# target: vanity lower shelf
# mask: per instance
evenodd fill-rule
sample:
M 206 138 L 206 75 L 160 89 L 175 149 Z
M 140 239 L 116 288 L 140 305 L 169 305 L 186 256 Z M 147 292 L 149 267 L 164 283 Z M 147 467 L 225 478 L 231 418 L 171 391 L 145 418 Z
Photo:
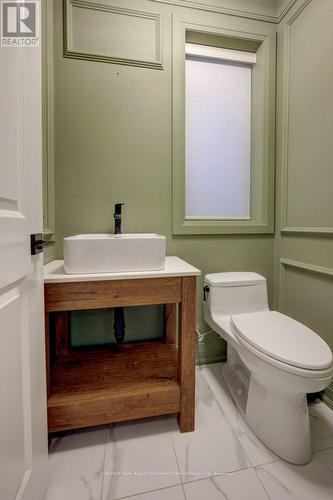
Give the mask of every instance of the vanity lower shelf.
M 85 427 L 145 417 L 179 412 L 181 391 L 178 381 L 178 350 L 176 345 L 156 341 L 136 344 L 125 344 L 116 350 L 90 351 L 77 351 L 57 360 L 52 368 L 50 384 L 50 393 L 48 403 L 48 414 L 49 432 L 53 433 L 73 428 Z

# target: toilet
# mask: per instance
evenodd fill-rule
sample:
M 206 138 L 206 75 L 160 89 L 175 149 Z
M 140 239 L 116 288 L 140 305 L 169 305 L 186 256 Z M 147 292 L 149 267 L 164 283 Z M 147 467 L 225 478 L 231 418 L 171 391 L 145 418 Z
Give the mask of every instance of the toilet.
M 302 465 L 308 463 L 312 456 L 308 408 L 306 394 L 321 391 L 328 386 L 333 376 L 333 361 L 331 349 L 316 333 L 304 325 L 285 315 L 275 311 L 270 311 L 268 305 L 266 279 L 258 274 L 250 272 L 225 272 L 205 275 L 204 286 L 204 319 L 227 343 L 227 361 L 222 370 L 226 384 L 236 404 L 253 432 L 273 451 L 279 456 L 290 463 Z

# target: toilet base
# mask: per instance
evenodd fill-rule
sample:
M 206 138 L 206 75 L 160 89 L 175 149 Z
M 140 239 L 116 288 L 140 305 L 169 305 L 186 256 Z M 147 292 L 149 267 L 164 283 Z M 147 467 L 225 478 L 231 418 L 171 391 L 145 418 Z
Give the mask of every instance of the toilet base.
M 309 462 L 312 456 L 308 407 L 305 393 L 296 394 L 288 392 L 288 387 L 279 388 L 277 384 L 267 386 L 267 381 L 260 378 L 257 374 L 251 373 L 245 365 L 236 351 L 228 345 L 228 361 L 224 366 L 222 372 L 228 388 L 235 402 L 252 431 L 275 453 L 283 459 L 294 464 L 303 465 Z
M 291 394 L 275 391 L 270 393 L 256 377 L 252 377 L 250 385 L 246 411 L 246 419 L 250 427 L 263 442 L 278 455 L 285 460 L 294 464 L 303 465 L 309 462 L 312 458 L 311 439 L 308 408 L 305 394 Z

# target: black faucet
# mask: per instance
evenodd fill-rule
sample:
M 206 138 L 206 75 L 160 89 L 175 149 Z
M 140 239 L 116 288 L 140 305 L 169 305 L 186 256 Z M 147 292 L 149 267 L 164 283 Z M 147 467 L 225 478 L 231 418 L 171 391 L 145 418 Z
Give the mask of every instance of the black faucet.
M 121 234 L 121 219 L 122 205 L 124 205 L 124 203 L 119 203 L 115 204 L 114 220 L 115 222 L 114 229 L 114 233 L 117 234 Z

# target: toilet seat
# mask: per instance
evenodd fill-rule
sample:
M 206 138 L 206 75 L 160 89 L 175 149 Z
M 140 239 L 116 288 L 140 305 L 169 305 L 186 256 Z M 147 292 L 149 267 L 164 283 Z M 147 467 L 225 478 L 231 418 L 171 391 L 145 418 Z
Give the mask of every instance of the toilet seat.
M 277 361 L 279 365 L 284 364 L 297 368 L 317 372 L 332 367 L 332 355 L 331 351 L 325 342 L 312 330 L 293 319 L 280 313 L 273 311 L 264 311 L 262 312 L 257 312 L 233 315 L 230 322 L 232 328 L 238 340 L 252 351 L 257 351 L 258 355 L 263 358 L 268 358 L 265 360 L 274 365 L 273 359 Z

